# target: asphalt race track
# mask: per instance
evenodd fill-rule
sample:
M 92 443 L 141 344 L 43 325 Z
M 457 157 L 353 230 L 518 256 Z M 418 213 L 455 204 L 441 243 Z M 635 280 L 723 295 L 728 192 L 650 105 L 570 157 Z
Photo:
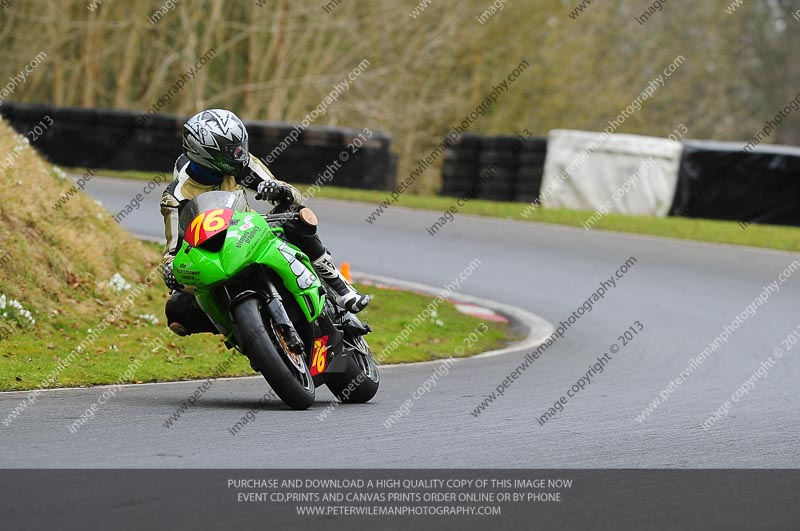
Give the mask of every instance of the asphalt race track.
M 268 388 L 262 377 L 220 380 L 169 429 L 163 423 L 198 386 L 196 382 L 129 386 L 101 408 L 96 417 L 73 435 L 67 428 L 99 395 L 100 389 L 48 390 L 12 425 L 0 428 L 0 467 L 148 468 L 231 467 L 381 468 L 386 467 L 517 468 L 793 468 L 800 466 L 796 405 L 800 399 L 798 345 L 777 359 L 775 351 L 799 324 L 800 272 L 787 280 L 687 377 L 644 422 L 635 419 L 763 290 L 799 256 L 790 253 L 662 239 L 459 215 L 433 237 L 425 231 L 438 217 L 437 213 L 392 207 L 371 225 L 364 221 L 375 205 L 324 200 L 310 201 L 322 222 L 321 234 L 337 260 L 350 260 L 353 269 L 441 287 L 455 278 L 476 257 L 481 262 L 460 291 L 535 312 L 557 326 L 586 301 L 631 256 L 637 260 L 620 279 L 497 399 L 477 417 L 470 413 L 515 369 L 530 350 L 487 358 L 460 361 L 390 429 L 383 423 L 439 366 L 431 363 L 383 369 L 380 394 L 368 405 L 336 407 L 323 421 L 318 417 L 333 400 L 327 389 L 319 389 L 315 407 L 299 413 L 273 401 L 258 405 Z M 143 182 L 95 178 L 86 190 L 114 213 L 143 188 Z M 570 398 L 559 414 L 542 425 L 536 420 L 577 382 L 611 345 L 619 343 L 621 348 L 582 391 Z M 138 236 L 161 237 L 157 190 L 122 224 Z M 750 385 L 723 417 L 706 431 L 701 425 L 750 379 Z M 298 459 L 298 440 L 324 446 L 324 460 Z M 27 393 L 0 393 L 0 418 L 4 418 Z M 253 407 L 256 419 L 234 436 L 227 430 Z M 643 329 L 623 348 L 618 337 L 631 327 Z M 772 356 L 766 377 L 752 375 Z

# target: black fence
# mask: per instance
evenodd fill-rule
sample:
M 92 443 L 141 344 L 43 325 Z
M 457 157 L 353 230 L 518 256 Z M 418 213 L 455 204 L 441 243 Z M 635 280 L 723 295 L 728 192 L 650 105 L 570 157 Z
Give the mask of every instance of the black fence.
M 21 134 L 30 131 L 48 115 L 53 122 L 36 141 L 37 148 L 53 163 L 64 166 L 126 170 L 155 171 L 170 170 L 181 151 L 181 130 L 188 117 L 161 114 L 149 115 L 127 111 L 59 107 L 37 104 L 5 103 L 0 108 L 0 112 Z M 327 184 L 355 188 L 389 190 L 396 186 L 397 158 L 391 151 L 391 137 L 383 132 L 321 126 L 297 127 L 293 124 L 258 121 L 245 121 L 250 137 L 250 152 L 264 159 L 276 150 L 269 167 L 278 178 L 294 183 L 313 183 L 329 167 L 333 176 Z

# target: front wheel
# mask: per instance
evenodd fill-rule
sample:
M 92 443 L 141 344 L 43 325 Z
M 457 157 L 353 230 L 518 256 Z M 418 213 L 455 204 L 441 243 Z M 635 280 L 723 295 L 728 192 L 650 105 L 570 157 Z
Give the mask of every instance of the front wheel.
M 358 336 L 353 340 L 345 339 L 345 344 L 353 349 L 347 370 L 343 373 L 331 374 L 327 383 L 329 389 L 342 403 L 366 403 L 374 397 L 378 390 L 380 379 L 378 369 L 366 340 L 362 336 Z
M 302 353 L 293 353 L 282 339 L 281 333 L 268 317 L 261 317 L 261 301 L 255 298 L 249 298 L 238 304 L 234 310 L 234 316 L 238 331 L 239 342 L 244 352 L 263 376 L 278 396 L 291 408 L 301 410 L 309 408 L 315 400 L 315 386 L 308 367 L 305 362 Z

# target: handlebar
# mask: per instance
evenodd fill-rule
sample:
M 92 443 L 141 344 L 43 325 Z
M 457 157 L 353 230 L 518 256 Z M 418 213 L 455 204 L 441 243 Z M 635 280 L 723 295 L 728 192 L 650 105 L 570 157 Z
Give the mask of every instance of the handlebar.
M 283 223 L 295 220 L 299 218 L 300 214 L 297 212 L 291 211 L 286 212 L 273 214 L 265 214 L 261 217 L 268 223 Z

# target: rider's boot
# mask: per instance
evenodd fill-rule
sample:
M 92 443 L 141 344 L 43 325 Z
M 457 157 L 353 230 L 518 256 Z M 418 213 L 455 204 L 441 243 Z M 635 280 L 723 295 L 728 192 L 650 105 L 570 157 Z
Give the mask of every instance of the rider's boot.
M 187 292 L 177 291 L 173 291 L 166 304 L 165 312 L 169 329 L 176 334 L 180 336 L 187 336 L 192 334 L 208 332 L 216 334 L 219 333 L 216 327 L 210 319 L 202 310 L 193 295 Z
M 329 252 L 326 251 L 321 257 L 311 262 L 319 276 L 332 290 L 335 294 L 335 301 L 341 307 L 353 313 L 357 313 L 364 309 L 369 304 L 370 298 L 368 295 L 363 295 L 356 291 L 353 287 L 342 275 L 336 267 Z
M 167 326 L 170 330 L 179 336 L 184 337 L 190 335 L 190 333 L 182 323 L 176 322 L 172 322 Z

